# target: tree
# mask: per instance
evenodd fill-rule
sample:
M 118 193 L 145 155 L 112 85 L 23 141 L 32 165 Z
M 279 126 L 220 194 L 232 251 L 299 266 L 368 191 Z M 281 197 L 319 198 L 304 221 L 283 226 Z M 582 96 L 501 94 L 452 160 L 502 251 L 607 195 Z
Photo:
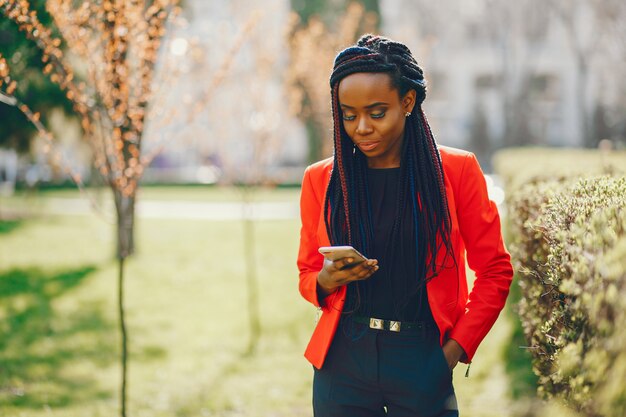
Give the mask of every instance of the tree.
M 626 22 L 626 6 L 624 2 L 613 0 L 576 0 L 572 1 L 550 0 L 546 3 L 565 29 L 566 38 L 574 58 L 574 66 L 576 70 L 577 99 L 580 127 L 584 147 L 595 147 L 602 138 L 596 134 L 603 128 L 594 124 L 602 122 L 602 118 L 596 117 L 597 108 L 603 108 L 604 87 L 610 85 L 609 91 L 626 91 L 626 83 L 623 78 L 623 72 L 615 69 L 620 67 L 624 70 L 624 58 L 626 54 Z M 625 104 L 622 93 L 613 106 L 622 110 Z M 603 83 L 591 83 L 598 79 L 603 79 Z
M 197 152 L 220 168 L 219 185 L 235 186 L 241 198 L 242 215 L 241 219 L 243 248 L 241 259 L 244 267 L 244 276 L 247 295 L 247 312 L 249 337 L 244 356 L 255 354 L 262 334 L 259 289 L 261 284 L 257 249 L 255 203 L 256 192 L 262 187 L 272 185 L 271 171 L 280 157 L 283 141 L 290 133 L 282 81 L 287 53 L 280 45 L 285 43 L 282 26 L 276 23 L 287 17 L 289 12 L 279 0 L 265 3 L 265 14 L 238 8 L 232 8 L 230 21 L 248 20 L 247 24 L 240 25 L 250 39 L 246 44 L 239 59 L 232 63 L 233 79 L 225 82 L 228 87 L 217 93 L 205 114 L 206 119 L 199 123 L 193 123 L 193 116 L 185 118 L 187 129 L 193 129 L 188 136 L 195 137 L 207 137 L 207 141 L 196 145 Z M 207 62 L 199 62 L 185 81 L 192 84 L 194 79 L 201 79 L 207 71 Z M 212 54 L 220 54 L 220 50 L 213 47 Z
M 593 9 L 589 10 L 589 0 L 576 0 L 572 1 L 550 0 L 548 4 L 558 17 L 566 31 L 568 41 L 574 56 L 574 66 L 577 78 L 577 103 L 579 111 L 580 128 L 583 140 L 583 144 L 587 147 L 594 147 L 597 141 L 593 136 L 591 126 L 592 120 L 589 108 L 589 85 L 591 64 L 598 50 L 597 45 L 606 33 L 599 24 Z M 593 13 L 589 17 L 589 12 Z M 581 19 L 585 20 L 584 24 Z
M 608 138 L 619 143 L 623 147 L 626 142 L 626 81 L 623 76 L 626 71 L 626 24 L 626 3 L 619 0 L 590 0 L 590 6 L 593 10 L 600 27 L 606 32 L 603 42 L 597 46 L 600 51 L 600 57 L 598 61 L 603 63 L 600 73 L 597 77 L 602 80 L 597 89 L 600 93 L 597 98 L 594 107 L 591 125 L 592 135 L 596 141 Z
M 484 105 L 481 99 L 478 100 L 474 107 L 474 111 L 472 119 L 470 138 L 473 152 L 475 153 L 483 169 L 490 169 L 491 165 L 490 161 L 491 153 L 490 155 L 491 144 L 489 128 L 489 123 L 485 112 Z
M 41 52 L 44 73 L 49 75 L 51 81 L 57 84 L 73 104 L 73 108 L 80 120 L 86 140 L 91 144 L 95 157 L 95 164 L 113 193 L 117 217 L 117 245 L 116 256 L 119 261 L 118 290 L 118 304 L 122 342 L 121 415 L 126 417 L 127 365 L 128 348 L 124 306 L 124 260 L 134 252 L 134 239 L 135 199 L 138 181 L 148 161 L 141 157 L 141 140 L 153 88 L 152 81 L 158 54 L 168 19 L 177 14 L 176 0 L 135 1 L 107 0 L 96 3 L 78 3 L 68 0 L 48 0 L 46 7 L 62 37 L 57 36 L 39 20 L 37 12 L 25 1 L 0 0 L 0 9 Z M 5 102 L 17 106 L 31 121 L 48 142 L 52 144 L 52 137 L 40 121 L 39 113 L 34 113 L 15 97 L 17 82 L 10 79 L 7 60 L 1 62 L 3 73 Z M 61 47 L 63 43 L 72 54 L 80 58 L 84 66 L 77 72 Z M 81 179 L 75 176 L 75 180 L 80 184 Z
M 137 186 L 144 170 L 163 147 L 157 146 L 147 155 L 142 155 L 142 144 L 146 122 L 151 116 L 157 120 L 157 125 L 170 132 L 177 126 L 167 126 L 177 112 L 164 116 L 161 106 L 165 96 L 155 86 L 168 85 L 169 79 L 155 79 L 157 73 L 175 75 L 178 71 L 167 66 L 169 61 L 165 60 L 165 70 L 157 71 L 157 60 L 168 44 L 164 44 L 166 29 L 174 26 L 179 10 L 177 0 L 107 0 L 97 3 L 77 3 L 70 0 L 49 0 L 46 6 L 62 39 L 41 23 L 36 12 L 31 9 L 27 1 L 0 0 L 0 11 L 18 26 L 24 34 L 42 53 L 43 72 L 58 85 L 72 103 L 74 112 L 81 121 L 85 139 L 92 147 L 94 154 L 94 164 L 113 193 L 117 217 L 117 235 L 115 255 L 119 262 L 118 287 L 118 304 L 122 345 L 121 416 L 126 416 L 128 342 L 125 319 L 124 298 L 124 260 L 134 253 L 135 244 L 133 235 Z M 19 109 L 37 130 L 46 143 L 45 148 L 56 161 L 62 159 L 52 135 L 40 119 L 40 114 L 33 111 L 19 96 L 18 83 L 11 78 L 8 60 L 0 54 L 0 101 Z M 192 118 L 206 106 L 217 86 L 227 74 L 233 56 L 241 46 L 253 21 L 242 30 L 242 35 L 235 41 L 218 70 L 208 82 L 192 114 Z M 82 179 L 65 165 L 65 170 L 82 190 Z M 64 43 L 71 56 L 83 59 L 71 60 L 61 48 Z M 76 62 L 83 63 L 76 72 L 71 64 Z
M 332 1 L 326 0 L 315 0 L 311 1 L 297 0 L 291 0 L 291 7 L 294 12 L 297 13 L 304 25 L 313 17 L 320 19 L 328 26 L 332 26 L 337 23 L 337 17 L 341 15 L 349 5 L 353 1 L 349 0 Z M 379 0 L 361 0 L 357 2 L 362 5 L 367 12 L 371 12 L 376 15 L 380 15 L 379 4 Z
M 68 116 L 72 115 L 71 103 L 57 85 L 51 82 L 42 72 L 44 64 L 41 60 L 41 51 L 34 45 L 20 34 L 17 25 L 9 19 L 2 19 L 0 23 L 0 52 L 4 57 L 9 57 L 12 71 L 20 74 L 19 95 L 41 114 L 41 118 L 45 121 L 52 110 L 59 108 Z M 29 151 L 31 142 L 37 131 L 19 110 L 12 106 L 0 106 L 0 147 L 6 147 L 13 148 L 20 153 L 25 153 Z M 38 0 L 33 3 L 33 8 L 40 18 L 43 25 L 49 26 L 52 18 L 45 10 L 45 1 Z
M 534 110 L 532 105 L 533 101 L 529 93 L 534 74 L 534 66 L 536 58 L 540 53 L 543 46 L 548 24 L 548 15 L 543 12 L 537 0 L 530 0 L 525 2 L 511 3 L 499 2 L 495 0 L 483 0 L 481 4 L 481 12 L 478 16 L 481 20 L 481 29 L 500 62 L 500 72 L 496 86 L 503 105 L 504 136 L 502 141 L 505 146 L 520 146 L 543 141 L 534 136 L 529 124 Z

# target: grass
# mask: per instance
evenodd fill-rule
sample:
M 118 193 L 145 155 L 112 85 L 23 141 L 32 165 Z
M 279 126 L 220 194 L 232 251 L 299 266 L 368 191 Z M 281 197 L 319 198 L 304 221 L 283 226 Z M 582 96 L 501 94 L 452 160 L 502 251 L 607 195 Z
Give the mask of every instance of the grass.
M 7 220 L 5 221 L 1 221 L 0 224 L 0 235 L 5 234 L 7 234 L 11 232 L 19 227 L 21 223 L 21 221 L 17 220 Z
M 532 372 L 532 356 L 528 348 L 528 343 L 525 338 L 521 322 L 513 306 L 517 304 L 521 297 L 521 291 L 516 278 L 511 288 L 509 299 L 509 307 L 504 311 L 509 317 L 512 327 L 512 331 L 510 337 L 510 341 L 506 344 L 510 347 L 504 351 L 504 356 L 506 367 L 506 372 L 510 379 L 510 391 L 513 399 L 517 399 L 534 396 L 536 392 L 538 384 L 538 377 Z
M 137 254 L 127 262 L 126 281 L 127 317 L 130 335 L 129 416 L 195 416 L 298 417 L 311 416 L 311 366 L 301 357 L 314 325 L 315 310 L 298 295 L 296 261 L 299 227 L 298 219 L 255 222 L 258 276 L 260 281 L 262 335 L 256 354 L 244 356 L 248 340 L 242 222 L 233 221 L 162 220 L 138 218 L 136 228 Z M 118 412 L 120 367 L 118 361 L 120 340 L 116 319 L 117 263 L 113 260 L 114 228 L 95 215 L 71 217 L 38 215 L 10 225 L 0 222 L 0 416 L 31 417 L 115 416 Z M 509 385 L 502 354 L 513 330 L 508 317 L 503 314 L 479 349 L 471 368 L 470 378 L 462 378 L 467 366 L 460 365 L 455 371 L 455 386 L 463 416 L 506 417 L 511 405 Z M 166 198 L 205 198 L 203 189 L 171 190 Z M 269 201 L 297 201 L 298 190 L 278 190 Z M 79 197 L 63 189 L 29 197 L 35 202 L 64 192 L 67 197 Z M 23 196 L 1 201 L 19 209 Z M 225 192 L 217 201 L 237 200 L 234 193 Z

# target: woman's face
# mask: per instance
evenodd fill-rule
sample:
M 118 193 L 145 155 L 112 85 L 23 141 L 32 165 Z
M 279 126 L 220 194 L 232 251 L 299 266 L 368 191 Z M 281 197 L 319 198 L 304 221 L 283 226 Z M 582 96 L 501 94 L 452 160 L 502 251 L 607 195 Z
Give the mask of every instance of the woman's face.
M 413 110 L 416 94 L 415 90 L 410 90 L 404 97 L 400 97 L 398 90 L 392 87 L 390 75 L 384 73 L 355 73 L 344 78 L 339 84 L 338 95 L 345 130 L 355 145 L 366 155 L 369 168 L 387 168 L 400 166 L 402 143 L 405 124 L 405 113 Z

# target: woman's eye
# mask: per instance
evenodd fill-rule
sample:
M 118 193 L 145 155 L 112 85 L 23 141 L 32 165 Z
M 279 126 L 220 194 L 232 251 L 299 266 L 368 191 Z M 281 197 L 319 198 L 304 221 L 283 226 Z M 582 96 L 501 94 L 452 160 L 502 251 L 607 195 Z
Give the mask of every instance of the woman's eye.
M 351 121 L 355 120 L 356 116 L 352 116 L 346 115 L 344 113 L 343 118 L 343 120 L 347 121 Z
M 379 112 L 377 113 L 372 113 L 371 116 L 373 118 L 381 118 L 385 116 L 385 112 Z

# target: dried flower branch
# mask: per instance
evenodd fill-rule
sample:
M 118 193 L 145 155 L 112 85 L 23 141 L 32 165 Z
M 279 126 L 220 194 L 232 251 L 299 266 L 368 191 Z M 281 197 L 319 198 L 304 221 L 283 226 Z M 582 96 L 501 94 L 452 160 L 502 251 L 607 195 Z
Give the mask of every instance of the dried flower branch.
M 178 14 L 177 0 L 135 1 L 112 0 L 79 3 L 69 0 L 48 0 L 46 7 L 63 38 L 52 36 L 50 29 L 43 26 L 26 0 L 0 0 L 0 11 L 15 23 L 21 31 L 41 49 L 45 73 L 66 93 L 80 119 L 85 138 L 94 150 L 94 164 L 114 193 L 119 225 L 118 256 L 122 258 L 131 254 L 134 249 L 132 232 L 134 219 L 134 196 L 146 162 L 141 156 L 141 142 L 148 105 L 151 101 L 154 71 L 161 43 L 169 20 Z M 71 61 L 61 47 L 65 43 L 68 52 L 82 59 Z M 71 62 L 81 62 L 75 69 Z M 44 128 L 39 122 L 38 129 Z
M 77 185 L 81 193 L 89 202 L 93 210 L 104 220 L 111 225 L 115 222 L 106 215 L 94 198 L 88 193 L 82 179 L 81 175 L 71 168 L 71 164 L 58 148 L 58 147 L 53 139 L 53 135 L 40 120 L 40 113 L 32 111 L 30 107 L 15 96 L 18 84 L 17 81 L 12 79 L 10 73 L 10 68 L 4 56 L 0 52 L 0 101 L 6 104 L 17 107 L 37 130 L 40 136 L 45 142 L 43 149 L 45 153 L 49 155 L 50 159 L 54 161 L 56 165 L 61 166 L 63 170 Z
M 177 0 L 148 2 L 142 1 L 104 1 L 100 3 L 77 3 L 67 0 L 50 0 L 45 4 L 64 39 L 52 37 L 50 30 L 42 25 L 27 1 L 0 0 L 0 10 L 18 25 L 19 29 L 41 49 L 45 63 L 44 72 L 65 91 L 79 117 L 86 137 L 94 151 L 96 167 L 111 187 L 125 197 L 133 197 L 144 166 L 140 157 L 141 139 L 145 121 L 146 109 L 150 101 L 153 75 L 159 48 L 168 19 L 177 14 Z M 71 52 L 81 58 L 85 66 L 77 74 L 61 48 L 63 40 Z

